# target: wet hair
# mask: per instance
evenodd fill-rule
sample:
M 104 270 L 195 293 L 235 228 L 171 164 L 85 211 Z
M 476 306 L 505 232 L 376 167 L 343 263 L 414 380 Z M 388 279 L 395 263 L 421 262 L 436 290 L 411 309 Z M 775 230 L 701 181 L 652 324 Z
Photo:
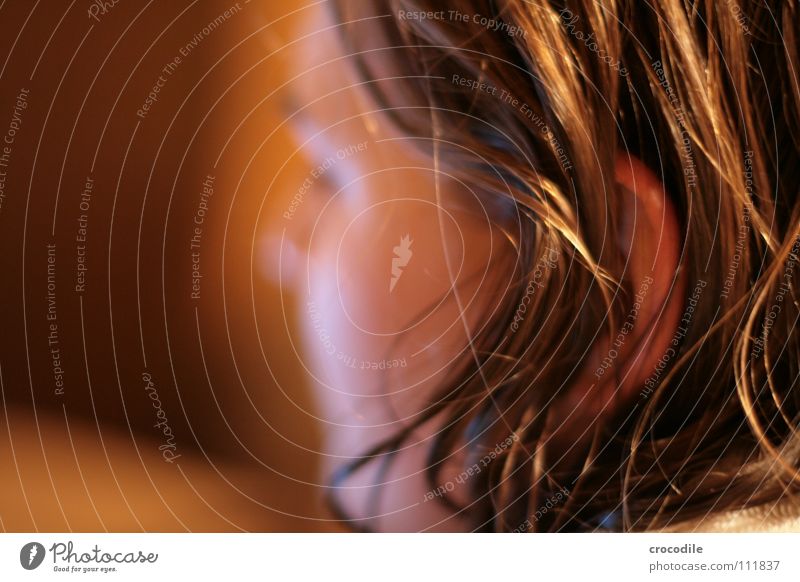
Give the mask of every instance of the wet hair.
M 344 43 L 371 95 L 395 125 L 409 135 L 423 137 L 421 148 L 450 173 L 479 190 L 515 247 L 514 285 L 473 340 L 475 350 L 432 398 L 434 406 L 391 439 L 341 471 L 339 481 L 378 456 L 388 462 L 416 428 L 436 417 L 442 425 L 429 449 L 427 475 L 432 488 L 442 481 L 443 462 L 465 447 L 470 459 L 495 449 L 489 468 L 468 479 L 470 500 L 459 503 L 445 493 L 437 500 L 467 514 L 473 529 L 481 531 L 643 531 L 699 522 L 714 514 L 769 504 L 796 494 L 800 483 L 800 410 L 797 282 L 800 271 L 800 87 L 797 79 L 799 18 L 797 1 L 569 0 L 565 2 L 484 0 L 379 0 L 368 3 L 341 0 L 335 4 Z M 544 425 L 566 377 L 583 364 L 598 336 L 616 333 L 636 286 L 625 279 L 625 256 L 608 237 L 619 228 L 620 193 L 613 180 L 617 151 L 635 155 L 660 178 L 680 217 L 680 270 L 686 278 L 682 321 L 674 352 L 664 355 L 623 413 L 599 425 L 581 463 L 567 472 L 551 465 L 559 453 L 543 437 Z M 527 291 L 525 318 L 514 317 Z M 495 447 L 511 434 L 515 437 L 508 447 Z M 531 296 L 527 286 L 535 278 L 538 289 Z

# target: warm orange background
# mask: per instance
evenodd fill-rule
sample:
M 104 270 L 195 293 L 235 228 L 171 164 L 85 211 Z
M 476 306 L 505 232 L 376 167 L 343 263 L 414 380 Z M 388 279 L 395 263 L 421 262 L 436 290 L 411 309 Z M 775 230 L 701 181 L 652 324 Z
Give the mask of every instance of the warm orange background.
M 93 21 L 87 14 L 91 1 L 32 3 L 20 0 L 6 2 L 0 11 L 1 96 L 0 135 L 6 132 L 20 88 L 30 89 L 29 103 L 14 141 L 0 216 L 2 413 L 0 427 L 0 530 L 162 531 L 205 530 L 310 531 L 332 529 L 316 475 L 318 436 L 310 419 L 308 388 L 289 343 L 278 291 L 255 269 L 251 299 L 251 254 L 270 215 L 281 211 L 278 193 L 304 170 L 289 165 L 267 192 L 289 146 L 283 130 L 265 141 L 280 121 L 280 92 L 265 100 L 291 69 L 294 32 L 307 15 L 303 12 L 281 19 L 296 3 L 240 0 L 238 10 L 195 46 L 165 83 L 145 120 L 135 115 L 163 69 L 206 25 L 237 3 L 229 1 L 120 2 Z M 202 299 L 190 300 L 192 263 L 188 243 L 203 181 L 208 173 L 216 177 L 202 240 Z M 56 297 L 59 344 L 65 381 L 64 395 L 55 394 L 47 325 L 47 244 L 56 244 Z M 75 292 L 76 243 L 80 198 L 87 175 L 95 181 L 88 217 L 87 290 Z M 155 412 L 141 380 L 145 370 L 153 378 L 181 456 L 173 465 L 161 459 Z M 51 230 L 58 197 L 54 236 Z

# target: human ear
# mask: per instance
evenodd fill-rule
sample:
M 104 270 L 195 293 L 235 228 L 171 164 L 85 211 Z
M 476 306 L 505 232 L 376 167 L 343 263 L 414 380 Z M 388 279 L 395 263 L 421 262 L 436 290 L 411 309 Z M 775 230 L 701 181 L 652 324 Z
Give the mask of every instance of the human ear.
M 555 402 L 548 420 L 548 431 L 557 443 L 568 443 L 576 450 L 591 437 L 596 427 L 628 406 L 632 406 L 638 393 L 670 346 L 680 322 L 686 288 L 685 273 L 680 269 L 681 235 L 677 213 L 662 182 L 641 160 L 627 153 L 619 153 L 616 159 L 614 174 L 616 185 L 614 204 L 615 211 L 620 213 L 615 241 L 624 256 L 624 265 L 620 273 L 613 273 L 628 292 L 622 296 L 623 315 L 613 331 L 602 330 L 588 358 L 580 364 L 580 369 Z
M 639 308 L 632 304 L 629 313 L 635 315 L 629 346 L 620 371 L 618 387 L 620 399 L 627 400 L 635 394 L 651 374 L 658 361 L 667 350 L 680 322 L 686 288 L 685 272 L 680 269 L 681 251 L 681 235 L 677 213 L 664 185 L 642 161 L 628 153 L 619 153 L 616 161 L 615 178 L 623 202 L 625 231 L 620 236 L 622 248 L 628 259 L 626 272 L 622 275 L 636 295 L 646 283 L 647 288 Z

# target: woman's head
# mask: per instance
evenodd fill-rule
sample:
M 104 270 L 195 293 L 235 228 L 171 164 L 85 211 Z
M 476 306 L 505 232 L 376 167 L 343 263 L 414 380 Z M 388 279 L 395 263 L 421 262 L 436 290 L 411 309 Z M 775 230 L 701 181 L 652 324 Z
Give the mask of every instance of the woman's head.
M 594 2 L 415 1 L 387 0 L 373 3 L 338 2 L 335 11 L 345 61 L 357 74 L 350 88 L 364 95 L 363 112 L 353 117 L 372 126 L 374 153 L 391 142 L 402 154 L 386 153 L 374 162 L 382 178 L 363 170 L 342 189 L 383 179 L 382 194 L 346 211 L 336 262 L 345 254 L 383 257 L 389 244 L 392 275 L 385 300 L 337 286 L 339 312 L 349 314 L 348 301 L 356 301 L 370 334 L 388 338 L 389 362 L 436 347 L 434 329 L 454 330 L 450 341 L 415 370 L 395 365 L 358 398 L 375 396 L 371 410 L 390 410 L 391 395 L 403 394 L 404 410 L 364 417 L 373 437 L 346 445 L 364 445 L 358 460 L 337 460 L 334 477 L 344 494 L 343 508 L 367 527 L 379 527 L 353 491 L 371 490 L 370 500 L 392 492 L 392 483 L 424 479 L 425 499 L 404 511 L 456 515 L 461 528 L 493 530 L 647 529 L 778 499 L 797 490 L 800 455 L 796 281 L 800 228 L 797 183 L 800 94 L 796 70 L 798 21 L 796 2 Z M 365 249 L 366 233 L 354 243 L 345 232 L 369 211 L 376 246 Z M 376 223 L 395 224 L 399 213 L 415 234 L 376 227 Z M 408 268 L 426 250 L 436 256 L 427 270 Z M 391 479 L 386 477 L 411 449 L 418 455 Z M 334 112 L 315 137 L 341 125 Z M 401 275 L 414 290 L 399 304 Z M 310 342 L 323 345 L 317 313 Z M 402 196 L 392 190 L 412 179 Z

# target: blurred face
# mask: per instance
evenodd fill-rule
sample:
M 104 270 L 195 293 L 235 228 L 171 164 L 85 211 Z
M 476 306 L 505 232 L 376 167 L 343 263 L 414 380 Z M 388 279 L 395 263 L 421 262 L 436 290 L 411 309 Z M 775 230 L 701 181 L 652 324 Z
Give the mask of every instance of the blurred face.
M 391 71 L 373 71 L 371 81 L 359 81 L 338 40 L 336 25 L 322 15 L 294 48 L 284 123 L 297 145 L 287 156 L 287 164 L 303 166 L 281 202 L 284 209 L 265 246 L 269 272 L 278 273 L 281 290 L 294 298 L 297 308 L 295 350 L 318 392 L 319 418 L 325 435 L 326 473 L 328 477 L 396 435 L 443 399 L 467 363 L 480 361 L 472 340 L 502 307 L 519 302 L 510 296 L 515 248 L 475 191 L 438 167 L 431 139 L 401 135 L 372 101 L 364 83 L 377 83 L 384 94 L 404 95 Z M 550 404 L 543 433 L 555 455 L 550 470 L 578 467 L 597 427 L 620 410 L 646 378 L 672 338 L 682 307 L 679 301 L 668 302 L 679 257 L 677 221 L 662 184 L 642 162 L 620 152 L 613 172 L 619 191 L 613 196 L 621 227 L 610 239 L 626 257 L 625 277 L 637 293 L 634 314 L 616 348 L 600 329 L 591 349 L 577 360 Z M 417 428 L 390 459 L 377 457 L 341 482 L 345 511 L 357 518 L 384 516 L 370 527 L 390 529 L 458 528 L 455 517 L 437 503 L 425 504 L 427 460 L 432 438 L 446 420 L 435 416 Z M 459 475 L 466 461 L 456 450 L 441 475 Z M 469 500 L 466 491 L 447 491 L 457 502 Z M 611 362 L 603 374 L 596 373 L 604 359 Z M 675 286 L 681 297 L 683 277 Z M 564 298 L 565 305 L 575 304 L 575 298 Z
M 327 470 L 328 474 L 400 430 L 434 402 L 434 393 L 470 352 L 468 337 L 493 310 L 493 296 L 484 292 L 491 287 L 500 298 L 504 282 L 493 265 L 508 249 L 473 192 L 436 169 L 429 156 L 416 155 L 414 142 L 395 133 L 352 74 L 333 31 L 314 33 L 298 49 L 296 78 L 287 85 L 289 97 L 285 119 L 287 129 L 292 132 L 297 148 L 286 157 L 291 164 L 303 163 L 293 188 L 283 194 L 284 210 L 264 246 L 268 272 L 279 273 L 281 290 L 295 298 L 297 305 L 295 347 L 318 392 L 319 417 L 326 437 Z M 386 506 L 376 508 L 382 514 L 421 501 L 428 487 L 424 482 L 426 440 L 436 429 L 435 421 L 410 439 L 388 475 L 378 476 L 378 462 L 370 464 L 344 484 L 363 488 L 344 491 L 349 511 L 357 511 L 375 483 L 388 482 L 382 489 Z M 404 510 L 391 527 L 401 528 L 414 522 L 415 509 Z M 309 28 L 320 31 L 327 24 L 323 17 Z

